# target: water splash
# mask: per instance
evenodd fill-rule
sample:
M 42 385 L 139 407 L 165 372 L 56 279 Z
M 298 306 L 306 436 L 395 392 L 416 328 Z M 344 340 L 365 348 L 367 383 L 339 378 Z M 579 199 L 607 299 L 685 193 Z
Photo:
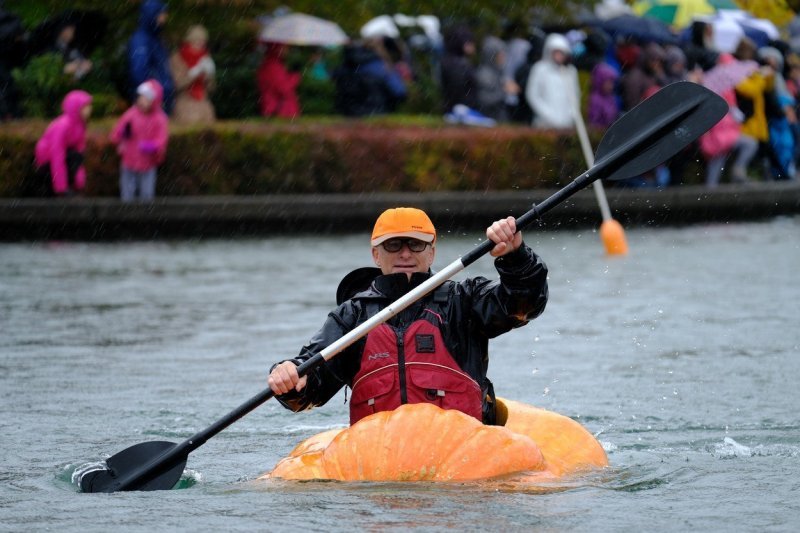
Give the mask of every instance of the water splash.
M 725 437 L 722 443 L 715 444 L 713 453 L 716 458 L 727 459 L 741 457 L 751 457 L 753 453 L 750 447 L 740 444 L 730 437 Z
M 86 463 L 75 468 L 71 475 L 70 482 L 80 491 L 80 486 L 83 476 L 91 472 L 106 470 L 107 468 L 105 461 L 93 461 L 95 462 Z
M 203 475 L 198 471 L 186 468 L 182 474 L 179 480 L 173 488 L 173 490 L 177 490 L 186 489 L 190 488 L 202 482 L 203 480 Z

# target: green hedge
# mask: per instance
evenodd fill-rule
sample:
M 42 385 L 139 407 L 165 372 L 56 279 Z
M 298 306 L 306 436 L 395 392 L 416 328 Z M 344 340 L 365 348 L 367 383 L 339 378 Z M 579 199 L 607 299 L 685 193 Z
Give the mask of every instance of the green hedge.
M 173 128 L 166 160 L 159 170 L 158 194 L 164 196 L 234 194 L 241 195 L 287 193 L 359 193 L 405 191 L 525 189 L 556 186 L 578 175 L 585 167 L 575 136 L 563 137 L 525 127 L 508 126 L 488 129 L 451 126 L 430 118 L 403 117 L 404 125 L 382 121 L 351 121 L 340 119 L 304 120 L 296 123 L 263 121 L 221 122 L 209 128 Z M 35 177 L 32 161 L 35 142 L 46 126 L 45 120 L 7 123 L 0 134 L 0 197 L 23 197 Z M 111 121 L 91 124 L 85 157 L 88 177 L 87 196 L 117 196 L 118 190 L 119 157 L 108 139 Z

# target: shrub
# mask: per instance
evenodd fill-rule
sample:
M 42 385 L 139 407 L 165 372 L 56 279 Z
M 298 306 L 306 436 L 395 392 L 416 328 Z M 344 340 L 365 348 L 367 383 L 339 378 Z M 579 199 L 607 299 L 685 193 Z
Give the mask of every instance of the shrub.
M 20 100 L 25 115 L 29 117 L 44 118 L 53 117 L 61 113 L 60 105 L 63 98 L 72 87 L 70 77 L 63 73 L 64 64 L 60 55 L 53 53 L 48 53 L 33 58 L 24 67 L 16 69 L 12 73 L 20 94 L 25 96 Z
M 297 121 L 274 121 L 220 122 L 211 127 L 173 127 L 166 161 L 159 170 L 158 194 L 170 196 L 191 195 L 237 195 L 299 193 L 363 193 L 409 191 L 445 191 L 530 189 L 560 187 L 586 169 L 576 137 L 512 126 L 478 129 L 444 125 L 440 120 L 413 121 L 410 117 L 383 117 L 375 121 L 331 119 L 325 122 L 313 116 Z M 0 195 L 7 197 L 21 196 L 32 173 L 33 146 L 46 125 L 44 121 L 11 123 L 0 134 Z M 116 196 L 118 192 L 119 157 L 108 139 L 110 120 L 91 124 L 86 154 L 89 196 Z M 703 174 L 690 168 L 684 174 L 684 183 L 698 183 Z M 595 146 L 600 136 L 593 132 Z

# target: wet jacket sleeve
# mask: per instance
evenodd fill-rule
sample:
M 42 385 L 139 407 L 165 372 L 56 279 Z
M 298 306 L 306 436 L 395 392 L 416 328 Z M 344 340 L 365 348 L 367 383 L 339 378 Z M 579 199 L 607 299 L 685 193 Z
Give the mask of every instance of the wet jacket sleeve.
M 287 408 L 295 412 L 323 405 L 343 387 L 357 370 L 351 368 L 354 353 L 357 361 L 358 342 L 327 362 L 323 363 L 309 373 L 306 387 L 301 392 L 293 391 L 275 398 Z M 322 327 L 301 350 L 299 355 L 291 360 L 297 365 L 309 359 L 340 338 L 345 335 L 355 327 L 355 314 L 352 302 L 346 302 L 330 313 Z
M 548 300 L 547 267 L 539 257 L 527 246 L 523 244 L 519 249 L 495 260 L 495 265 L 500 277 L 499 281 L 491 281 L 481 277 L 470 279 L 468 289 L 471 293 L 473 322 L 480 326 L 487 337 L 493 338 L 514 328 L 522 326 L 542 313 Z
M 151 58 L 151 47 L 147 38 L 137 31 L 130 39 L 128 47 L 129 76 L 131 87 L 135 96 L 137 87 L 149 78 L 149 69 Z

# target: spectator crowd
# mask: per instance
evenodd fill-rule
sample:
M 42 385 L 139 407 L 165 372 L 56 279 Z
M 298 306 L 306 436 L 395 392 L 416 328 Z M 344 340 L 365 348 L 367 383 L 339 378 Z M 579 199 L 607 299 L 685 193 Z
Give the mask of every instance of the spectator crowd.
M 711 22 L 696 20 L 673 39 L 620 34 L 595 23 L 549 32 L 540 27 L 508 22 L 497 35 L 486 34 L 479 38 L 470 26 L 454 22 L 441 30 L 426 17 L 424 41 L 404 39 L 391 19 L 364 26 L 359 39 L 344 44 L 333 67 L 326 47 L 312 49 L 301 72 L 286 63 L 291 46 L 280 42 L 259 42 L 261 60 L 252 77 L 258 92 L 258 111 L 265 117 L 295 119 L 304 109 L 297 89 L 304 76 L 334 85 L 334 109 L 344 116 L 359 117 L 389 113 L 399 110 L 422 75 L 429 74 L 439 91 L 441 107 L 429 111 L 442 114 L 447 123 L 484 127 L 511 123 L 572 134 L 582 117 L 591 129 L 602 131 L 629 110 L 665 86 L 682 80 L 702 84 L 726 99 L 730 112 L 690 149 L 700 153 L 705 166 L 705 185 L 715 187 L 724 181 L 747 184 L 752 180 L 794 180 L 800 155 L 800 43 L 789 38 L 757 43 L 744 33 L 722 47 Z M 162 33 L 170 17 L 165 3 L 158 0 L 143 0 L 137 28 L 127 43 L 127 84 L 124 96 L 131 105 L 115 123 L 110 137 L 120 153 L 120 196 L 124 201 L 153 199 L 157 169 L 167 150 L 169 124 L 211 124 L 217 117 L 210 97 L 217 83 L 217 67 L 209 49 L 209 34 L 202 25 L 192 25 L 172 52 Z M 63 114 L 51 122 L 36 147 L 35 165 L 50 194 L 57 195 L 80 194 L 87 182 L 82 160 L 88 121 L 92 110 L 92 95 L 80 88 L 81 80 L 94 66 L 75 43 L 76 21 L 64 17 L 51 32 L 52 42 L 39 49 L 62 57 L 63 71 L 76 85 L 63 99 Z M 11 73 L 24 58 L 25 33 L 18 18 L 0 6 L 0 120 L 20 118 L 19 99 Z M 649 173 L 626 181 L 623 185 L 631 187 L 664 187 L 680 183 L 687 157 L 677 157 Z M 410 49 L 424 49 L 428 60 L 424 67 Z M 800 36 L 800 24 L 791 23 L 787 30 Z

